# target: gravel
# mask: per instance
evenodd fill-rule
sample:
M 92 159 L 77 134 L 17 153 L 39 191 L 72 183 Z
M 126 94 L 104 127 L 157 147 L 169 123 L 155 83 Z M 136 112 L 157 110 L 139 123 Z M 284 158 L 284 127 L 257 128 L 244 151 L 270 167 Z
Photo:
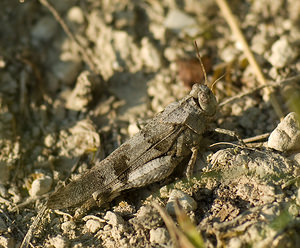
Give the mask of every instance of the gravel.
M 0 247 L 18 247 L 27 231 L 51 192 L 66 179 L 73 180 L 92 166 L 96 159 L 103 159 L 138 130 L 146 122 L 168 104 L 185 96 L 191 87 L 192 75 L 198 75 L 197 81 L 204 77 L 196 63 L 196 52 L 192 41 L 197 40 L 205 64 L 208 68 L 208 82 L 214 82 L 224 75 L 214 86 L 214 92 L 220 103 L 226 98 L 254 89 L 257 85 L 252 68 L 247 62 L 240 44 L 232 34 L 214 1 L 200 0 L 164 1 L 106 1 L 51 1 L 94 64 L 94 72 L 89 67 L 74 41 L 68 37 L 50 12 L 37 1 L 1 1 L 1 37 L 0 74 Z M 296 81 L 273 90 L 286 117 L 281 123 L 273 109 L 267 91 L 258 91 L 219 108 L 213 126 L 235 130 L 243 139 L 273 131 L 269 140 L 247 147 L 228 148 L 224 145 L 208 146 L 212 143 L 237 141 L 229 137 L 208 133 L 205 138 L 195 166 L 199 172 L 189 181 L 179 172 L 168 179 L 144 188 L 126 192 L 112 202 L 100 208 L 94 208 L 79 220 L 72 219 L 75 209 L 49 210 L 43 217 L 31 241 L 34 247 L 172 247 L 172 242 L 163 219 L 151 204 L 154 199 L 168 210 L 178 193 L 181 204 L 189 203 L 186 210 L 201 235 L 206 247 L 224 246 L 229 247 L 246 247 L 254 243 L 257 247 L 295 247 L 299 239 L 300 176 L 299 147 L 299 126 L 293 112 L 299 112 L 300 81 Z M 299 3 L 295 1 L 254 0 L 229 2 L 265 76 L 274 81 L 279 81 L 297 74 L 300 68 L 299 43 L 300 34 L 299 21 Z

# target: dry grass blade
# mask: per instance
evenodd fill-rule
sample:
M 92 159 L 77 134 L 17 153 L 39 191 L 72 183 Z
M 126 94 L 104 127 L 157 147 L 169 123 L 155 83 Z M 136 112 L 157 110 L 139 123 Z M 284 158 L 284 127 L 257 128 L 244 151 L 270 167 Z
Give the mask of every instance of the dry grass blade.
M 154 202 L 153 201 L 153 206 L 157 209 L 165 223 L 170 235 L 172 240 L 173 240 L 173 247 L 178 248 L 195 248 L 195 247 L 189 240 L 185 235 L 176 225 L 173 220 L 168 214 L 158 203 Z
M 267 87 L 271 87 L 275 88 L 276 87 L 280 87 L 286 84 L 292 83 L 292 82 L 300 80 L 300 75 L 296 75 L 296 76 L 291 77 L 278 82 L 275 82 L 259 86 L 251 90 L 237 95 L 227 99 L 219 103 L 219 107 L 221 107 L 227 104 L 235 101 L 241 99 L 241 98 L 252 94 L 262 89 Z
M 232 13 L 226 1 L 227 0 L 216 0 L 216 2 L 221 10 L 226 20 L 232 31 L 235 35 L 236 37 L 242 45 L 244 49 L 244 53 L 253 69 L 258 81 L 261 85 L 266 85 L 267 81 L 264 76 L 261 69 L 256 60 L 242 32 L 239 27 L 238 23 L 236 19 Z M 270 96 L 270 100 L 273 107 L 277 115 L 280 119 L 283 117 L 283 112 L 276 98 L 272 92 L 273 91 L 269 88 L 265 88 L 267 94 Z
M 186 236 L 193 245 L 195 247 L 199 248 L 203 248 L 205 247 L 204 242 L 201 236 L 201 235 L 194 224 L 191 221 L 189 217 L 182 208 L 179 203 L 178 198 L 175 202 L 175 211 L 178 222 L 181 229 Z
M 40 221 L 45 214 L 47 210 L 47 208 L 45 204 L 42 209 L 41 209 L 31 225 L 24 238 L 20 247 L 21 248 L 26 248 L 30 245 L 32 247 L 33 247 L 31 243 L 30 242 L 32 238 L 34 230 L 39 226 L 40 222 Z
M 54 7 L 46 0 L 39 0 L 41 4 L 45 6 L 52 14 L 61 26 L 64 31 L 71 40 L 77 45 L 78 49 L 83 57 L 84 60 L 91 70 L 96 74 L 97 74 L 97 69 L 92 60 L 85 49 L 82 46 L 78 40 L 73 34 L 68 27 Z

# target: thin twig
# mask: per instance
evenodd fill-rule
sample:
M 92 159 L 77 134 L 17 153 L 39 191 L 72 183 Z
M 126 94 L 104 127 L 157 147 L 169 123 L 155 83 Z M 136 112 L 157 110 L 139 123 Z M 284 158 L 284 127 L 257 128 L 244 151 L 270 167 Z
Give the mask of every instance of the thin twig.
M 252 137 L 244 139 L 243 138 L 243 142 L 247 144 L 253 142 L 254 142 L 268 138 L 270 135 L 270 133 L 266 133 Z
M 47 210 L 47 206 L 45 204 L 41 209 L 38 214 L 34 219 L 34 220 L 26 234 L 21 244 L 20 248 L 27 248 L 29 244 L 30 245 L 33 247 L 30 242 L 31 239 L 33 235 L 34 230 L 38 227 L 39 224 L 41 219 L 43 218 Z
M 261 86 L 267 84 L 267 81 L 263 74 L 261 69 L 256 60 L 243 34 L 240 29 L 237 21 L 230 9 L 226 1 L 227 0 L 216 0 L 216 1 L 224 16 L 233 33 L 237 36 L 236 37 L 242 45 L 244 49 L 244 53 L 253 69 L 257 79 Z M 280 119 L 282 118 L 284 114 L 276 98 L 271 89 L 267 87 L 268 88 L 265 88 L 266 93 L 270 96 L 270 101 L 277 115 Z
M 167 228 L 169 232 L 170 236 L 173 241 L 173 243 L 174 247 L 178 247 L 194 248 L 193 244 L 191 242 L 184 234 L 176 225 L 173 220 L 169 215 L 164 208 L 161 207 L 158 203 L 154 202 L 153 201 L 153 205 L 159 213 L 164 221 Z
M 241 93 L 233 97 L 229 98 L 225 100 L 219 104 L 219 107 L 221 107 L 238 99 L 242 99 L 241 98 L 252 94 L 259 90 L 260 90 L 267 87 L 279 87 L 285 84 L 286 84 L 290 83 L 294 81 L 300 80 L 300 75 L 296 75 L 296 76 L 291 77 L 278 82 L 269 83 L 264 85 L 259 86 L 255 88 L 252 90 L 248 91 L 244 93 Z
M 61 26 L 64 31 L 71 40 L 76 44 L 79 51 L 83 57 L 83 59 L 92 71 L 96 74 L 98 74 L 97 69 L 87 52 L 80 43 L 79 41 L 73 34 L 60 15 L 52 5 L 46 0 L 39 0 L 41 4 L 45 6 L 52 14 Z

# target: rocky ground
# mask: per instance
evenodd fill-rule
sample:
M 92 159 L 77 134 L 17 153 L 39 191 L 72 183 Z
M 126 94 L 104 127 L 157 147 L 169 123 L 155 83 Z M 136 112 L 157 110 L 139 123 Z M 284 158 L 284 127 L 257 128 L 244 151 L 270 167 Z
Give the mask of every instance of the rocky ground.
M 208 0 L 190 0 L 98 1 L 94 0 L 70 1 L 50 1 L 78 42 L 66 35 L 59 22 L 40 1 L 18 1 L 1 0 L 0 8 L 0 143 L 0 247 L 19 247 L 34 218 L 55 188 L 68 178 L 75 179 L 97 159 L 102 159 L 139 130 L 142 125 L 168 104 L 185 96 L 191 88 L 192 83 L 204 81 L 193 42 L 197 40 L 210 83 L 224 75 L 216 84 L 214 92 L 219 102 L 255 88 L 258 84 L 252 68 L 246 60 L 241 44 L 232 33 L 215 2 Z M 208 147 L 212 143 L 236 140 L 223 135 L 207 134 L 207 145 L 203 146 L 196 163 L 194 176 L 189 182 L 183 175 L 174 175 L 169 179 L 138 190 L 127 192 L 102 208 L 94 208 L 79 220 L 73 220 L 74 209 L 49 210 L 42 219 L 31 240 L 32 247 L 174 247 L 174 243 L 161 216 L 151 203 L 156 200 L 176 222 L 174 204 L 176 197 L 189 216 L 205 247 L 296 247 L 300 242 L 300 185 L 299 124 L 294 116 L 289 115 L 268 144 L 259 148 L 233 147 L 229 145 Z M 300 72 L 300 2 L 291 0 L 259 0 L 249 1 L 233 0 L 230 5 L 265 76 L 272 82 L 279 82 Z M 266 90 L 260 90 L 220 107 L 212 125 L 236 131 L 243 139 L 271 132 L 280 121 L 273 108 Z M 300 84 L 298 79 L 273 89 L 285 116 L 292 111 L 299 111 Z

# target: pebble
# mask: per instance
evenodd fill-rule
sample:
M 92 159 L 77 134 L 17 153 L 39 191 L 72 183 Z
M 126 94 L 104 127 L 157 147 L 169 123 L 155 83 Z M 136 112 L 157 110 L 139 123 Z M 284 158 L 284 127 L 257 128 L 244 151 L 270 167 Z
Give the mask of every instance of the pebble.
M 87 221 L 85 225 L 87 229 L 88 229 L 90 233 L 94 233 L 98 231 L 102 226 L 103 228 L 103 222 L 102 224 L 99 220 L 93 219 L 91 219 Z
M 300 205 L 300 188 L 298 188 L 297 194 L 296 203 L 299 207 Z
M 84 119 L 77 122 L 75 126 L 71 127 L 67 133 L 65 130 L 61 130 L 57 144 L 58 147 L 63 147 L 60 154 L 62 156 L 78 156 L 83 154 L 87 150 L 101 146 L 100 145 L 100 137 L 95 128 L 94 123 L 88 119 Z
M 237 238 L 233 237 L 235 238 L 231 238 L 228 244 L 228 247 L 234 248 L 238 248 L 243 247 L 243 243 L 241 239 L 242 238 Z
M 0 236 L 0 247 L 9 248 L 14 248 L 15 246 L 15 242 L 13 238 L 5 236 Z
M 83 24 L 84 22 L 84 15 L 80 7 L 76 6 L 71 7 L 67 14 L 67 19 L 72 22 L 75 23 L 79 24 Z
M 92 101 L 93 97 L 93 95 L 92 95 L 95 84 L 99 84 L 101 82 L 97 82 L 90 72 L 88 71 L 83 71 L 78 77 L 74 88 L 71 93 L 67 98 L 66 107 L 69 109 L 77 111 L 81 111 L 87 108 L 87 105 Z
M 266 50 L 268 45 L 269 45 L 269 42 L 266 36 L 262 33 L 257 33 L 259 34 L 254 35 L 252 39 L 252 43 L 251 47 L 252 51 L 260 55 L 262 55 L 264 54 Z
M 163 198 L 168 198 L 169 196 L 169 190 L 167 186 L 166 185 L 160 188 L 160 197 Z
M 65 232 L 63 233 L 68 233 L 76 228 L 76 225 L 74 221 L 67 221 L 63 223 L 62 222 L 61 229 Z
M 170 239 L 168 232 L 166 229 L 167 228 L 159 228 L 155 229 L 151 229 L 150 232 L 150 241 L 151 243 L 155 243 L 160 244 L 167 243 Z
M 271 134 L 268 140 L 268 147 L 283 152 L 300 149 L 300 124 L 296 113 L 292 112 L 291 112 L 282 120 Z
M 238 50 L 233 46 L 228 46 L 226 47 L 220 51 L 219 50 L 219 55 L 222 60 L 229 63 L 230 62 L 231 62 L 235 59 L 236 59 L 239 54 L 240 54 L 239 50 Z
M 55 137 L 53 133 L 50 133 L 49 135 L 48 133 L 44 139 L 44 145 L 49 148 L 53 147 L 55 145 L 55 141 L 56 141 Z
M 108 211 L 104 217 L 105 221 L 106 219 L 108 223 L 109 224 L 113 226 L 116 226 L 122 224 L 126 223 L 125 222 L 123 218 L 119 215 L 111 211 Z
M 42 195 L 46 193 L 51 189 L 52 183 L 53 181 L 51 177 L 46 175 L 43 175 L 42 177 L 35 179 L 32 183 L 31 187 L 29 191 L 29 193 L 31 196 L 35 196 Z
M 59 235 L 55 236 L 57 237 L 50 238 L 50 241 L 51 245 L 55 247 L 56 248 L 65 248 L 69 247 L 69 243 L 68 242 L 63 236 Z
M 174 32 L 186 34 L 192 37 L 196 36 L 199 32 L 199 27 L 198 29 L 197 23 L 194 18 L 181 11 L 177 9 L 171 9 L 168 13 L 164 22 L 164 26 L 174 31 Z
M 299 167 L 300 169 L 300 153 L 298 152 L 299 153 L 295 153 L 289 156 L 290 159 L 295 161 Z
M 137 124 L 135 123 L 130 123 L 128 127 L 128 133 L 130 137 L 131 137 L 140 131 L 140 130 Z
M 162 226 L 163 222 L 157 210 L 151 205 L 145 205 L 140 208 L 134 218 L 130 219 L 130 223 L 134 225 L 135 226 L 142 226 L 146 229 L 153 229 Z
M 271 51 L 271 55 L 268 60 L 274 67 L 278 68 L 282 68 L 289 64 L 295 59 L 298 54 L 296 52 L 289 43 L 286 37 L 282 37 L 282 38 L 276 41 L 272 46 Z
M 160 67 L 161 69 L 161 61 L 159 53 L 153 44 L 152 45 L 148 38 L 143 38 L 141 42 L 142 47 L 141 48 L 141 56 L 146 66 L 147 66 L 153 69 L 154 70 L 158 70 Z
M 53 17 L 47 16 L 40 19 L 39 20 L 32 29 L 31 35 L 36 39 L 38 40 L 45 41 L 49 41 L 54 35 L 56 31 L 57 27 L 57 23 Z
M 291 204 L 288 209 L 289 214 L 292 216 L 296 218 L 299 214 L 300 213 L 299 208 L 296 204 Z
M 175 215 L 175 207 L 174 209 L 176 199 L 178 199 L 179 203 L 182 207 L 183 209 L 187 211 L 187 212 L 196 210 L 197 206 L 197 202 L 191 197 L 187 194 L 179 190 L 173 190 L 171 191 L 169 199 L 166 205 L 166 209 L 169 214 L 171 215 Z
M 4 198 L 5 198 L 9 197 L 8 191 L 7 190 L 3 184 L 0 184 L 0 196 Z

